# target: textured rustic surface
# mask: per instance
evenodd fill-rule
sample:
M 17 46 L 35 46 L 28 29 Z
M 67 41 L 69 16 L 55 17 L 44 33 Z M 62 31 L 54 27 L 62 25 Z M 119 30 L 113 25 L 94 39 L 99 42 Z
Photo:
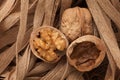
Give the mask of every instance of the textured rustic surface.
M 120 25 L 120 0 L 0 0 L 0 80 L 119 80 L 120 78 Z M 36 57 L 34 55 L 32 52 L 29 44 L 31 32 L 36 29 L 36 28 L 41 26 L 44 25 L 52 26 L 58 29 L 60 29 L 61 24 L 62 20 L 62 14 L 63 16 L 65 10 L 69 8 L 73 8 L 77 7 L 80 7 L 84 9 L 87 8 L 89 11 L 92 17 L 92 22 L 88 23 L 88 24 L 94 28 L 92 28 L 95 36 L 96 36 L 103 40 L 107 48 L 106 55 L 104 59 L 100 65 L 94 69 L 90 71 L 86 72 L 81 72 L 79 71 L 69 64 L 67 57 L 65 55 L 57 62 L 53 64 L 47 63 Z M 71 19 L 76 15 L 72 15 L 72 16 L 69 16 L 69 20 Z M 80 21 L 84 18 L 78 17 L 74 19 L 78 19 L 81 18 Z M 71 14 L 75 14 L 75 11 L 71 12 Z M 85 25 L 87 21 L 86 22 L 81 25 Z M 83 14 L 86 15 L 85 13 L 88 13 L 86 12 Z M 84 16 L 85 18 L 86 20 L 86 16 Z M 76 33 L 72 37 L 76 37 L 74 36 Z M 72 28 L 76 29 L 75 27 Z M 81 58 L 81 55 L 77 55 L 80 56 Z M 69 44 L 71 43 L 70 41 Z M 86 59 L 86 54 L 85 57 Z M 84 59 L 80 60 L 81 61 Z

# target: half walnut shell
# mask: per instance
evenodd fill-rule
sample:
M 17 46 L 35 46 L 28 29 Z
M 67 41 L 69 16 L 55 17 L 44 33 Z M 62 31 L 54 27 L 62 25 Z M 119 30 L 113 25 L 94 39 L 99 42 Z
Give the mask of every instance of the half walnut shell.
M 68 42 L 66 38 L 63 33 L 60 32 L 60 31 L 53 27 L 49 26 L 44 26 L 37 28 L 32 32 L 30 40 L 30 46 L 32 51 L 35 56 L 41 59 L 46 62 L 54 63 L 56 62 L 64 55 L 68 45 Z
M 67 54 L 67 58 L 70 64 L 73 66 L 78 70 L 83 72 L 85 71 L 89 71 L 95 68 L 99 65 L 100 65 L 100 64 L 103 60 L 105 56 L 106 48 L 104 42 L 102 40 L 95 36 L 89 35 L 84 36 L 80 37 L 71 43 L 67 49 L 67 53 L 65 54 Z

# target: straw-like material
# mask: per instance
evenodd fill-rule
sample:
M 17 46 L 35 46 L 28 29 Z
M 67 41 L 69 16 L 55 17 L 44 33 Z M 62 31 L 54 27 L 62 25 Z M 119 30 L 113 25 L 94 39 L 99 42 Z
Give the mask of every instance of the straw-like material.
M 0 80 L 119 80 L 120 78 L 120 24 L 120 0 L 0 0 Z M 104 44 L 105 48 L 104 55 L 100 61 L 97 65 L 86 71 L 82 72 L 77 68 L 73 65 L 68 57 L 69 56 L 67 52 L 71 51 L 71 49 L 69 50 L 70 45 L 71 45 L 76 41 L 74 40 L 69 42 L 64 54 L 61 57 L 56 63 L 48 63 L 45 61 L 36 57 L 33 53 L 30 44 L 31 33 L 37 29 L 42 26 L 51 26 L 57 29 L 61 34 L 65 35 L 67 30 L 64 33 L 58 29 L 65 23 L 70 21 L 62 21 L 63 15 L 65 11 L 65 10 L 74 8 L 76 7 L 82 8 L 88 11 L 81 10 L 82 15 L 76 18 L 80 18 L 81 22 L 84 20 L 85 21 L 81 26 L 85 29 L 83 26 L 86 22 L 85 19 L 89 16 L 85 14 L 88 12 L 90 16 L 91 14 L 90 25 L 92 28 L 93 36 L 95 36 L 104 42 L 100 45 Z M 72 15 L 73 16 L 69 16 L 72 21 L 75 21 L 70 17 L 75 17 L 75 10 L 74 12 L 70 11 Z M 71 28 L 70 24 L 74 25 L 70 22 L 67 26 Z M 82 35 L 78 36 L 76 38 L 80 38 L 84 36 Z M 74 29 L 78 29 L 80 28 L 72 27 Z M 74 30 L 71 34 L 74 36 Z M 87 46 L 87 43 L 83 45 Z M 81 61 L 84 60 L 82 57 Z M 96 41 L 93 40 L 95 44 Z M 63 22 L 63 24 L 60 23 Z M 88 69 L 87 66 L 86 69 Z M 65 30 L 64 26 L 63 27 Z

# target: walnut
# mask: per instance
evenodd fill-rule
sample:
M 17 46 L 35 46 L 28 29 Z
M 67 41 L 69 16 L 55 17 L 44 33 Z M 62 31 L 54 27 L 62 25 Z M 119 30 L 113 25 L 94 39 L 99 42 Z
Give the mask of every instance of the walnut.
M 90 12 L 87 10 L 89 9 L 76 7 L 74 8 L 70 8 L 65 10 L 62 16 L 61 24 L 60 28 L 61 32 L 63 32 L 69 40 L 70 41 L 72 41 L 81 36 L 89 34 L 93 34 L 92 22 L 92 18 Z
M 72 42 L 67 49 L 67 53 L 66 53 L 69 63 L 77 69 L 77 70 L 85 72 L 83 71 L 89 71 L 95 68 L 99 65 L 100 65 L 100 64 L 103 60 L 105 56 L 106 49 L 105 45 L 102 40 L 95 36 L 90 35 L 87 35 L 80 37 Z
M 63 54 L 64 56 L 63 52 L 64 53 L 68 45 L 68 42 L 66 38 L 63 33 L 62 33 L 58 30 L 57 29 L 50 26 L 43 26 L 41 27 L 36 29 L 32 32 L 30 40 L 30 45 L 33 53 L 39 58 L 47 62 L 53 62 L 53 63 L 58 61 Z

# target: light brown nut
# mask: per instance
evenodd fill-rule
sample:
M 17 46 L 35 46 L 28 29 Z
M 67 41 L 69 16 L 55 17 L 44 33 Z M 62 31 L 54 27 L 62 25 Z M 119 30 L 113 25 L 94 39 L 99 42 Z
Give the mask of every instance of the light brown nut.
M 30 46 L 34 55 L 39 58 L 46 62 L 49 62 L 54 63 L 58 61 L 65 53 L 64 53 L 67 48 L 68 44 L 68 42 L 66 38 L 63 33 L 62 33 L 57 29 L 53 27 L 49 26 L 42 26 L 38 28 L 37 28 L 31 33 L 30 42 Z
M 78 70 L 83 72 L 85 71 L 89 71 L 95 68 L 100 65 L 100 64 L 103 60 L 105 56 L 106 50 L 105 44 L 104 44 L 102 40 L 95 36 L 90 35 L 87 35 L 80 37 L 72 42 L 67 49 L 67 54 L 66 52 L 67 58 L 70 64 L 76 68 Z
M 93 34 L 93 30 L 91 24 L 92 24 L 91 21 L 92 23 L 92 18 L 90 12 L 89 13 L 88 9 L 84 8 L 77 7 L 73 8 L 70 8 L 65 10 L 62 16 L 61 24 L 60 29 L 66 36 L 69 40 L 69 41 L 73 41 L 74 40 L 80 36 L 88 34 Z
M 82 33 L 80 34 L 84 35 L 88 35 L 86 34 L 90 35 L 88 34 L 93 34 L 92 20 L 92 17 L 88 9 L 86 8 L 80 8 L 81 11 L 84 16 L 84 20 L 83 18 L 84 21 L 82 29 Z

